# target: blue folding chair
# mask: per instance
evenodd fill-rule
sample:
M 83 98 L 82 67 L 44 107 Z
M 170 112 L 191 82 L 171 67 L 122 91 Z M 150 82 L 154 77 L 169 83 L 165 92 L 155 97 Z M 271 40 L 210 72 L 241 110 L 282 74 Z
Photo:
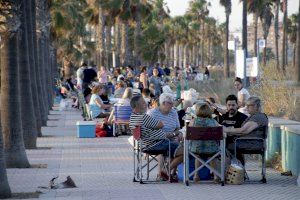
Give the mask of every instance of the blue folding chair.
M 128 125 L 130 120 L 130 115 L 131 117 L 132 110 L 131 106 L 117 105 L 115 105 L 114 108 L 114 115 L 113 132 L 113 136 L 117 137 L 116 130 L 116 126 L 121 125 Z

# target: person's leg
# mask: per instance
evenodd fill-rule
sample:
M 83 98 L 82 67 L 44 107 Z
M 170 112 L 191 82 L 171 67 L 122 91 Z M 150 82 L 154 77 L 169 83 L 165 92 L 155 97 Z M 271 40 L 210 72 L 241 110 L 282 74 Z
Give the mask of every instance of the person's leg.
M 200 178 L 198 174 L 198 170 L 194 175 L 193 180 L 195 181 L 193 182 L 197 182 L 201 179 Z M 200 163 L 196 158 L 195 161 L 195 170 L 200 167 Z

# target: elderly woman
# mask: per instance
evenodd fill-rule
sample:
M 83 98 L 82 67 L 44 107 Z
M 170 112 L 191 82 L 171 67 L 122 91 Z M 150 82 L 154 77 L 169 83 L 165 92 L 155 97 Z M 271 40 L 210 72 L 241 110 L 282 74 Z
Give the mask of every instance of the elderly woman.
M 154 138 L 160 138 L 165 139 L 174 137 L 174 133 L 166 133 L 161 129 L 166 125 L 162 121 L 156 118 L 146 114 L 147 107 L 147 103 L 141 95 L 139 95 L 132 98 L 130 103 L 133 110 L 130 120 L 129 126 L 132 131 L 134 130 L 136 126 L 141 126 L 141 137 L 143 140 L 143 144 L 142 148 L 146 150 L 169 150 L 169 142 L 166 140 L 148 140 Z M 180 151 L 178 148 L 178 144 L 171 141 L 170 145 L 171 149 L 170 148 L 171 152 L 169 152 L 172 158 L 170 166 L 170 170 L 176 169 L 177 165 L 181 163 L 183 158 L 183 154 L 182 149 Z M 168 175 L 165 170 L 164 172 L 160 166 L 158 175 L 158 179 L 163 180 L 168 180 Z M 176 182 L 179 181 L 171 176 L 171 182 Z M 162 165 L 162 161 L 163 160 L 159 159 L 159 166 Z
M 177 112 L 173 107 L 174 100 L 172 95 L 168 93 L 162 93 L 159 98 L 159 106 L 156 108 L 149 110 L 147 114 L 163 122 L 164 123 L 164 127 L 162 129 L 163 131 L 168 133 L 173 132 L 173 133 L 178 135 L 178 134 L 177 130 L 181 127 L 180 126 L 179 120 Z
M 268 119 L 266 115 L 267 114 L 262 113 L 261 108 L 261 100 L 257 97 L 249 97 L 246 103 L 246 107 L 248 112 L 250 116 L 246 119 L 240 128 L 224 127 L 224 131 L 228 134 L 227 135 L 240 137 L 245 136 L 251 136 L 257 131 L 261 130 L 267 126 L 268 126 Z M 244 164 L 245 163 L 243 157 L 243 155 L 239 154 L 237 154 L 237 158 Z M 233 144 L 228 144 L 228 149 L 232 151 L 233 151 Z
M 105 109 L 108 109 L 112 106 L 108 104 L 104 104 L 99 95 L 100 92 L 101 94 L 103 89 L 104 91 L 104 86 L 100 85 L 97 85 L 93 87 L 91 92 L 92 94 L 89 102 L 90 110 L 93 119 L 94 118 L 103 118 L 109 116 L 109 114 L 104 112 Z

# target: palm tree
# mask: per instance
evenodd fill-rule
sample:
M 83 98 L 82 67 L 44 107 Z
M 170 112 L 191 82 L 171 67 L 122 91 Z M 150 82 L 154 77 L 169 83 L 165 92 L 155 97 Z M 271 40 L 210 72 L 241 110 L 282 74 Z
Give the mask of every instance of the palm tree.
M 269 33 L 269 29 L 271 25 L 273 17 L 274 17 L 273 12 L 272 14 L 271 4 L 266 2 L 264 6 L 263 5 L 263 10 L 260 17 L 262 22 L 263 30 L 264 34 L 263 35 L 265 42 L 266 45 L 267 43 L 267 38 Z M 263 64 L 266 65 L 266 48 L 267 50 L 266 46 L 264 49 L 263 56 Z
M 46 53 L 47 49 L 46 45 L 47 45 L 46 39 L 47 41 L 47 27 L 49 24 L 49 20 L 46 15 L 47 4 L 46 0 L 40 0 L 36 1 L 36 9 L 37 41 L 37 46 L 38 50 L 37 52 L 38 72 L 39 76 L 38 77 L 38 89 L 42 103 L 39 105 L 42 105 L 42 110 L 41 114 L 42 118 L 42 125 L 45 126 L 47 122 L 49 102 L 48 97 L 47 88 L 46 69 L 48 66 L 48 64 L 45 56 L 47 56 Z
M 279 37 L 279 27 L 278 23 L 279 25 L 278 19 L 279 21 L 279 14 L 280 0 L 272 0 L 272 2 L 274 2 L 275 9 L 274 24 L 274 30 L 275 34 L 273 35 L 275 35 L 274 40 L 275 38 L 275 53 L 276 63 L 276 67 L 279 71 L 280 68 L 279 63 L 279 49 L 278 45 L 279 41 L 278 43 Z
M 2 131 L 4 138 L 4 144 L 5 158 L 7 167 L 28 168 L 30 166 L 27 157 L 24 144 L 22 130 L 22 123 L 21 118 L 20 111 L 19 78 L 18 51 L 18 33 L 20 29 L 19 24 L 20 24 L 19 19 L 20 15 L 19 10 L 21 2 L 20 0 L 16 0 L 12 1 L 6 1 L 5 3 L 1 2 L 6 8 L 10 8 L 10 12 L 5 16 L 6 22 L 5 33 L 2 34 L 3 44 L 1 55 L 1 119 Z
M 257 31 L 258 19 L 262 12 L 265 4 L 265 1 L 263 0 L 252 0 L 247 2 L 248 4 L 248 9 L 249 13 L 253 13 L 254 35 L 254 49 L 253 47 L 254 52 L 254 56 L 257 57 Z
M 0 198 L 7 198 L 11 197 L 11 191 L 8 183 L 6 169 L 5 158 L 3 146 L 3 138 L 1 129 L 1 125 L 0 127 Z M 1 115 L 0 117 L 0 123 L 1 121 Z M 3 6 L 3 4 L 0 5 Z
M 290 43 L 293 44 L 293 66 L 295 69 L 296 63 L 296 53 L 297 37 L 297 31 L 298 15 L 300 14 L 294 14 L 289 17 L 287 21 L 287 32 L 289 39 Z
M 287 50 L 286 44 L 286 40 L 287 24 L 287 0 L 283 0 L 282 5 L 283 19 L 283 31 L 282 48 L 282 59 L 281 66 L 284 74 L 286 71 L 286 62 L 287 64 L 286 57 L 286 48 Z
M 297 39 L 297 44 L 296 51 L 297 49 L 296 58 L 296 80 L 299 87 L 300 85 L 300 3 L 299 1 L 298 17 Z
M 209 2 L 208 4 L 206 0 L 192 0 L 194 1 L 190 1 L 189 8 L 189 12 L 199 20 L 201 25 L 201 32 L 199 29 L 199 34 L 203 35 L 202 36 L 201 39 L 201 63 L 202 69 L 204 66 L 204 56 L 205 34 L 204 36 L 205 30 L 205 20 L 209 13 L 208 6 L 209 8 L 210 4 Z
M 229 17 L 231 13 L 231 0 L 220 0 L 221 5 L 225 7 L 226 21 L 225 33 L 224 50 L 224 76 L 228 78 L 229 78 L 230 73 L 229 64 L 229 53 L 228 49 L 229 31 Z
M 42 136 L 41 128 L 42 124 L 41 117 L 41 107 L 40 102 L 41 98 L 38 98 L 38 88 L 37 75 L 38 77 L 37 68 L 38 68 L 37 63 L 37 54 L 36 46 L 37 48 L 36 40 L 36 30 L 35 13 L 36 15 L 35 8 L 35 0 L 29 0 L 27 4 L 25 4 L 27 10 L 29 10 L 25 12 L 28 13 L 28 20 L 26 20 L 27 25 L 25 25 L 29 28 L 27 30 L 29 39 L 28 40 L 28 45 L 33 48 L 29 48 L 29 61 L 31 68 L 31 72 L 30 70 L 31 78 L 30 76 L 31 81 L 32 95 L 33 99 L 34 111 L 35 115 L 37 132 L 38 136 Z
M 22 99 L 21 104 L 21 115 L 23 135 L 25 147 L 31 149 L 36 148 L 37 132 L 35 115 L 34 110 L 31 84 L 30 75 L 30 67 L 31 63 L 29 63 L 29 54 L 28 41 L 30 40 L 28 34 L 28 30 L 30 27 L 26 26 L 29 24 L 27 23 L 30 13 L 25 9 L 29 7 L 24 5 L 26 4 L 25 0 L 22 0 L 20 10 L 21 8 L 21 24 L 20 29 L 22 33 L 21 35 L 21 39 L 18 43 L 19 49 L 19 74 L 21 75 L 19 79 L 20 85 L 20 98 Z

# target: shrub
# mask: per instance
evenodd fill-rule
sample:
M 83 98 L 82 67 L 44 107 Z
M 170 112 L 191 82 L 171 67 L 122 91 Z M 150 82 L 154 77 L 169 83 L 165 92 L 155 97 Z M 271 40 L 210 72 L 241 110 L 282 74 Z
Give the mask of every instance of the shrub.
M 262 69 L 262 73 L 261 77 L 259 81 L 256 85 L 251 86 L 250 93 L 259 97 L 263 102 L 263 110 L 267 115 L 271 116 L 282 117 L 292 119 L 297 119 L 296 112 L 296 101 L 295 88 L 293 88 L 287 78 L 287 76 L 277 70 L 274 64 L 270 62 Z

